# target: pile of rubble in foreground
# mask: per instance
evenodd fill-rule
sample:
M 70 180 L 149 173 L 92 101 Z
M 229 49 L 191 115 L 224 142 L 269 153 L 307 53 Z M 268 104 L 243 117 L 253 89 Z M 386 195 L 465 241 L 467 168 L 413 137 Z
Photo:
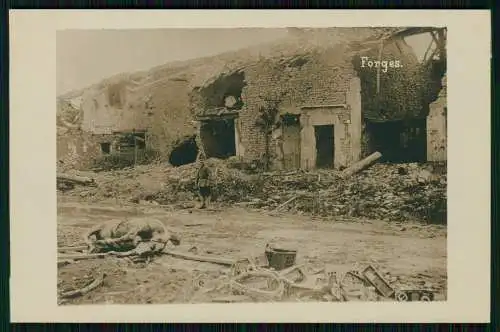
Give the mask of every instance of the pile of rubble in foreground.
M 261 209 L 328 216 L 360 217 L 383 220 L 400 221 L 413 220 L 437 223 L 446 223 L 446 172 L 436 172 L 428 165 L 412 163 L 408 164 L 376 164 L 356 174 L 342 178 L 337 171 L 329 170 L 260 173 L 252 173 L 235 168 L 230 162 L 210 158 L 209 163 L 213 170 L 213 199 L 219 204 L 238 204 Z M 195 180 L 198 165 L 190 164 L 179 167 L 163 166 L 165 165 L 146 166 L 107 173 L 96 174 L 96 187 L 74 188 L 71 193 L 96 200 L 109 197 L 135 202 L 148 201 L 157 204 L 173 204 L 186 203 L 185 207 L 191 207 L 197 198 Z

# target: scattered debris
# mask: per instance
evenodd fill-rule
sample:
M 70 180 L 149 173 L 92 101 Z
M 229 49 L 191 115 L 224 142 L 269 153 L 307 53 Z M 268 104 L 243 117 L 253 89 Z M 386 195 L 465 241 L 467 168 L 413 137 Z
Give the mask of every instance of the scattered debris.
M 412 301 L 423 301 L 427 302 L 434 301 L 434 292 L 430 290 L 414 290 L 405 289 L 401 290 L 397 290 L 399 291 L 395 294 L 395 298 L 399 301 L 401 302 Z
M 295 196 L 291 198 L 279 206 L 274 210 L 274 212 L 278 212 L 282 208 L 285 206 L 298 198 L 298 196 Z
M 367 268 L 362 271 L 362 275 L 374 286 L 379 293 L 388 298 L 393 296 L 395 292 L 393 288 L 389 284 L 376 270 L 371 264 Z
M 184 301 L 200 302 L 279 301 L 376 301 L 380 300 L 405 301 L 434 301 L 436 291 L 429 283 L 423 284 L 409 280 L 403 282 L 401 278 L 393 276 L 378 267 L 375 263 L 369 263 L 362 268 L 360 264 L 347 271 L 331 269 L 326 265 L 296 263 L 297 250 L 274 240 L 266 246 L 261 255 L 240 259 L 232 259 L 215 256 L 201 256 L 191 253 L 184 253 L 163 249 L 163 244 L 155 248 L 158 243 L 151 241 L 141 241 L 133 250 L 116 252 L 110 251 L 98 254 L 87 254 L 79 252 L 84 246 L 78 245 L 72 247 L 62 245 L 58 264 L 62 271 L 68 271 L 73 268 L 63 266 L 83 260 L 76 268 L 95 262 L 99 264 L 98 273 L 107 273 L 113 262 L 128 263 L 124 258 L 130 259 L 136 264 L 129 268 L 148 270 L 157 265 L 142 265 L 137 263 L 148 263 L 153 255 L 164 254 L 182 259 L 213 263 L 224 266 L 216 273 L 201 272 L 192 274 L 192 293 L 183 294 Z M 95 286 L 86 274 L 90 273 L 85 269 L 86 276 L 74 276 L 70 294 L 83 294 L 86 290 Z M 167 273 L 175 273 L 176 268 Z M 101 258 L 94 261 L 90 258 Z M 83 289 L 83 292 L 74 289 Z M 61 297 L 62 301 L 68 299 Z M 421 280 L 419 276 L 414 277 Z
M 216 292 L 222 292 L 226 296 L 235 296 L 256 301 L 278 301 L 289 300 L 306 301 L 310 300 L 323 301 L 376 301 L 383 299 L 402 301 L 434 301 L 434 294 L 432 290 L 412 290 L 400 289 L 396 291 L 382 276 L 378 270 L 371 264 L 362 269 L 356 266 L 347 272 L 329 271 L 325 268 L 315 269 L 309 268 L 304 265 L 297 265 L 293 264 L 284 268 L 281 264 L 277 270 L 257 257 L 237 260 L 233 265 L 230 272 L 216 279 L 204 274 L 199 275 L 194 278 L 193 283 L 198 295 Z
M 60 296 L 61 299 L 74 298 L 72 297 L 82 296 L 90 292 L 98 287 L 103 283 L 106 276 L 106 274 L 104 273 L 82 288 L 74 290 L 61 293 Z
M 333 170 L 296 171 L 253 173 L 237 169 L 228 161 L 211 158 L 206 162 L 217 168 L 213 189 L 213 199 L 217 204 L 226 205 L 237 204 L 259 209 L 325 216 L 358 217 L 395 221 L 420 221 L 436 223 L 446 223 L 446 173 L 428 170 L 428 164 L 395 164 L 377 163 L 346 176 L 350 168 L 340 172 Z M 109 198 L 139 203 L 144 202 L 156 202 L 154 204 L 192 207 L 197 195 L 195 180 L 197 167 L 195 163 L 176 167 L 171 167 L 160 165 L 139 166 L 135 168 L 97 174 L 100 178 L 98 187 L 81 189 L 77 187 L 70 191 L 70 195 L 79 195 L 84 191 L 84 199 L 98 201 Z M 379 154 L 372 154 L 370 160 L 378 158 Z

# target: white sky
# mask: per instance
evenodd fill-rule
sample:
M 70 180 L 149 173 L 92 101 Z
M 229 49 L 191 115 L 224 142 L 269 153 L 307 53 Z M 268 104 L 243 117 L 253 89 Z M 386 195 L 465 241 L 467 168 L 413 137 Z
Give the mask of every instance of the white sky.
M 162 29 L 140 30 L 74 30 L 58 31 L 57 36 L 57 49 L 56 53 L 57 71 L 57 94 L 59 95 L 97 83 L 103 79 L 120 73 L 144 70 L 173 61 L 184 60 L 213 55 L 279 39 L 287 35 L 286 29 L 270 29 L 246 28 L 248 29 Z M 421 59 L 430 41 L 428 34 L 407 38 L 407 42 L 413 47 L 417 54 Z
M 77 30 L 59 31 L 57 35 L 57 91 L 58 95 L 96 83 L 103 79 L 120 73 L 144 70 L 173 61 L 184 60 L 213 55 L 250 46 L 284 37 L 287 33 L 285 29 L 165 29 L 143 30 Z

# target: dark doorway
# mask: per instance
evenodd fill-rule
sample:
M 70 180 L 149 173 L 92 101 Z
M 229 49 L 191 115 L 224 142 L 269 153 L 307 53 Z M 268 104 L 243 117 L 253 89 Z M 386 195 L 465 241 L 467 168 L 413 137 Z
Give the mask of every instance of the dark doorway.
M 235 134 L 235 122 L 233 118 L 226 118 L 228 119 L 208 120 L 202 122 L 201 131 L 201 138 L 205 152 L 208 158 L 212 157 L 216 158 L 225 159 L 236 155 Z
M 382 122 L 366 122 L 366 133 L 368 136 L 368 145 L 370 154 L 378 150 L 382 155 L 382 160 L 386 162 L 396 163 L 419 162 L 424 162 L 426 159 L 426 119 L 413 119 L 415 120 Z
M 299 116 L 295 115 L 285 115 L 282 117 L 283 131 L 283 164 L 285 169 L 296 169 L 300 167 L 300 133 L 301 129 Z
M 169 161 L 171 165 L 175 166 L 175 167 L 195 162 L 198 154 L 198 148 L 196 142 L 195 136 L 192 136 L 180 141 L 179 141 L 173 149 L 169 157 Z
M 112 145 L 108 142 L 102 142 L 104 143 L 100 143 L 101 148 L 101 152 L 104 154 L 110 154 L 111 146 Z
M 316 168 L 329 168 L 333 167 L 334 159 L 334 125 L 321 125 L 319 126 L 314 126 L 315 131 L 316 145 Z

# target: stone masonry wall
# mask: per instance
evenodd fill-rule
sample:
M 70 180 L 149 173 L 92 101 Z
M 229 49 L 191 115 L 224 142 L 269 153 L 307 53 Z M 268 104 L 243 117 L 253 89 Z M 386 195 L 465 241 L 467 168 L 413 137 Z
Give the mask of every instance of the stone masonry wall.
M 195 132 L 192 122 L 194 118 L 189 110 L 189 88 L 187 80 L 166 78 L 135 88 L 131 88 L 125 85 L 115 85 L 97 91 L 93 90 L 87 91 L 84 96 L 82 105 L 83 113 L 82 129 L 93 134 L 109 134 L 114 131 L 131 131 L 135 129 L 148 129 L 150 148 L 158 151 L 163 159 L 167 159 L 175 141 L 185 136 L 191 135 Z
M 349 84 L 355 73 L 347 59 L 343 56 L 344 52 L 337 48 L 332 51 L 320 53 L 314 53 L 283 62 L 266 60 L 245 69 L 245 76 L 247 84 L 243 91 L 242 97 L 244 104 L 239 116 L 239 135 L 240 142 L 244 147 L 245 157 L 252 159 L 261 157 L 265 152 L 265 136 L 255 123 L 259 114 L 259 107 L 264 106 L 266 99 L 279 99 L 279 108 L 281 114 L 287 113 L 298 114 L 302 106 L 334 105 L 345 104 L 347 100 L 346 93 L 349 88 Z M 348 145 L 344 149 L 351 149 Z M 272 146 L 276 142 L 271 142 Z M 279 156 L 270 156 L 275 158 Z
M 333 125 L 334 127 L 334 147 L 334 168 L 346 167 L 351 161 L 352 157 L 351 134 L 351 125 L 349 122 L 351 118 L 349 110 L 345 108 L 323 107 L 316 107 L 309 109 L 304 109 L 301 118 L 302 131 L 301 132 L 301 168 L 306 169 L 314 168 L 316 163 L 316 141 L 315 137 L 314 126 L 321 125 Z

